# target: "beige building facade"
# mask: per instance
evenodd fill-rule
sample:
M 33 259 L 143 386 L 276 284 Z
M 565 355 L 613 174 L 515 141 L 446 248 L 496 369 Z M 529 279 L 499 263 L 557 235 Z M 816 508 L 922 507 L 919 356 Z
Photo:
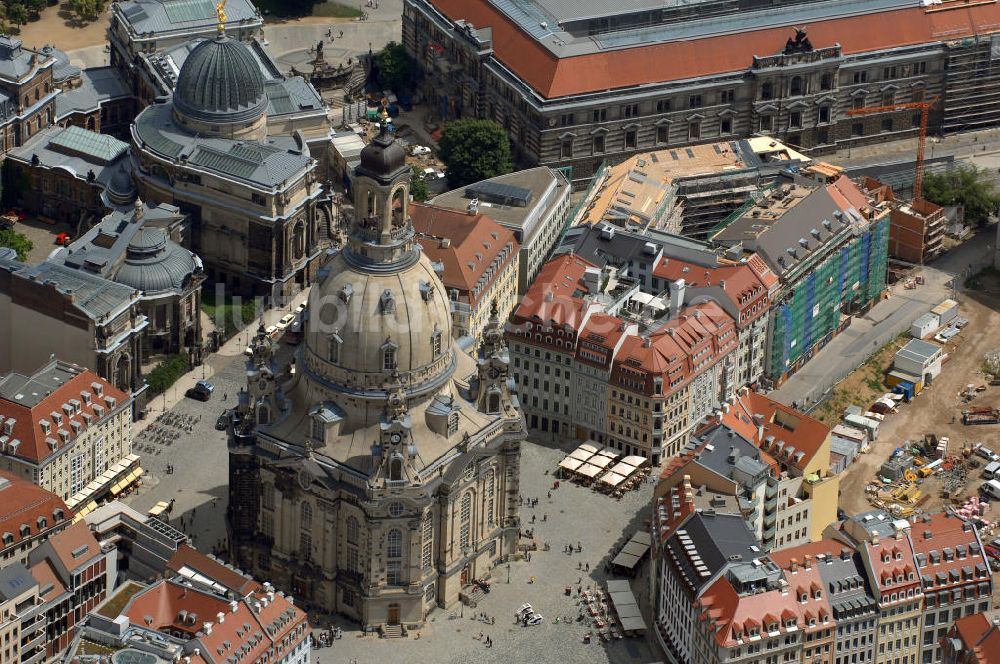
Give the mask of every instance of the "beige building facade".
M 56 359 L 28 375 L 9 373 L 0 380 L 0 468 L 50 491 L 65 500 L 80 493 L 94 480 L 132 452 L 132 404 L 130 396 L 89 370 Z

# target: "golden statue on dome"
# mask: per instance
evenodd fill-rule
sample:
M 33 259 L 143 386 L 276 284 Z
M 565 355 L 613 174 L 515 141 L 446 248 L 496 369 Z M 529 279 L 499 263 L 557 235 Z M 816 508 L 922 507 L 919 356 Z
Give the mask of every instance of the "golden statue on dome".
M 218 29 L 219 34 L 224 34 L 225 30 L 225 26 L 227 19 L 225 11 L 226 0 L 222 0 L 216 4 L 216 9 L 217 15 L 219 20 Z

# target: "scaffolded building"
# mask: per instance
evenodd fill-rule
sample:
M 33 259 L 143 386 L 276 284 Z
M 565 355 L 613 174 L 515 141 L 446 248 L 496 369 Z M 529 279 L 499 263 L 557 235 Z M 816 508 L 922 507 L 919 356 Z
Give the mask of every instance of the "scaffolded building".
M 876 302 L 885 288 L 890 218 L 890 206 L 870 200 L 854 182 L 842 175 L 812 179 L 815 174 L 810 167 L 800 176 L 789 176 L 735 213 L 715 233 L 713 239 L 731 249 L 757 253 L 780 278 L 779 287 L 773 298 L 765 374 L 774 384 L 780 384 L 848 324 L 852 315 L 865 311 Z

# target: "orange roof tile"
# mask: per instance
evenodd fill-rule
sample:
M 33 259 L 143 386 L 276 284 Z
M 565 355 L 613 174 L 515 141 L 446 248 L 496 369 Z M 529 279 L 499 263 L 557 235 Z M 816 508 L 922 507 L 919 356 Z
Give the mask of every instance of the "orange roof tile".
M 969 659 L 968 664 L 1000 664 L 1000 627 L 996 626 L 984 613 L 977 613 L 960 619 L 954 622 L 953 629 L 960 639 L 967 655 L 974 655 L 974 659 Z
M 0 471 L 0 479 L 10 482 L 0 489 L 0 537 L 5 536 L 8 532 L 13 538 L 11 544 L 6 546 L 0 538 L 0 550 L 4 549 L 8 546 L 16 546 L 24 540 L 36 537 L 40 532 L 53 528 L 57 525 L 64 526 L 66 517 L 71 512 L 61 498 L 45 489 L 9 473 Z M 27 534 L 22 536 L 22 526 L 28 526 Z M 43 517 L 47 524 L 42 528 L 39 521 Z M 61 513 L 61 520 L 56 520 L 56 513 Z
M 474 292 L 477 284 L 504 248 L 510 245 L 511 249 L 503 262 L 504 267 L 514 260 L 520 247 L 512 231 L 502 226 L 484 214 L 472 214 L 462 211 L 428 204 L 412 203 L 409 208 L 414 228 L 424 252 L 432 261 L 441 263 L 444 267 L 442 280 L 447 288 L 453 288 L 468 294 L 473 303 L 477 302 L 490 286 L 502 273 L 502 269 L 494 272 L 478 293 Z M 441 241 L 446 238 L 448 247 Z
M 9 436 L 8 449 L 11 441 L 20 440 L 15 452 L 7 452 L 35 463 L 41 463 L 72 443 L 78 437 L 72 424 L 77 422 L 82 432 L 88 428 L 84 415 L 90 416 L 93 422 L 103 419 L 94 412 L 94 404 L 105 409 L 104 417 L 127 402 L 130 397 L 89 369 L 84 369 L 31 408 L 12 400 L 0 399 L 0 415 L 5 419 L 15 419 L 15 424 Z M 81 401 L 80 410 L 71 416 L 67 415 L 62 406 L 71 400 Z M 103 396 L 97 396 L 92 387 L 93 382 L 102 385 Z M 83 401 L 80 395 L 84 392 L 90 394 L 90 403 Z M 40 420 L 48 421 L 49 433 L 44 432 Z M 62 424 L 55 423 L 52 412 L 60 416 Z M 61 436 L 60 429 L 68 434 L 66 443 Z M 115 401 L 115 407 L 108 406 L 108 398 Z M 54 441 L 53 446 L 48 441 Z
M 183 569 L 187 568 L 215 581 L 222 586 L 244 597 L 252 592 L 261 588 L 260 584 L 251 578 L 215 560 L 186 544 L 182 544 L 166 564 L 167 569 L 180 573 Z
M 66 587 L 62 582 L 48 559 L 43 559 L 30 567 L 30 571 L 32 575 L 39 584 L 40 595 L 45 602 L 49 602 L 53 600 L 66 592 Z
M 742 433 L 752 434 L 748 438 L 773 457 L 782 465 L 802 469 L 809 465 L 830 433 L 830 428 L 818 420 L 756 392 L 748 391 L 738 397 L 732 408 L 723 418 L 724 422 Z M 795 453 L 802 452 L 801 458 L 796 459 L 797 454 L 787 455 L 789 446 L 794 448 Z M 758 423 L 754 415 L 761 415 L 762 421 Z M 758 430 L 758 424 L 763 427 L 762 437 Z M 773 441 L 768 445 L 768 437 L 773 437 Z M 779 450 L 778 442 L 784 442 Z
M 48 540 L 48 544 L 51 548 L 55 558 L 54 562 L 60 564 L 65 570 L 71 574 L 91 564 L 96 556 L 101 555 L 101 547 L 84 521 L 78 521 Z
M 874 52 L 891 48 L 950 40 L 980 34 L 981 26 L 1000 24 L 1000 4 L 987 4 L 959 8 L 953 11 L 929 12 L 915 3 L 911 8 L 825 20 L 806 26 L 777 27 L 682 41 L 645 45 L 559 59 L 546 48 L 525 33 L 487 0 L 434 0 L 431 4 L 451 20 L 465 19 L 476 28 L 492 27 L 492 43 L 496 57 L 543 97 L 551 98 L 748 70 L 755 56 L 773 55 L 781 51 L 794 27 L 806 27 L 812 44 L 817 49 L 840 44 L 843 54 Z
M 523 298 L 512 316 L 512 323 L 517 324 L 535 319 L 559 325 L 566 326 L 578 331 L 586 319 L 586 304 L 583 297 L 588 293 L 588 289 L 582 278 L 587 268 L 597 268 L 594 264 L 576 255 L 565 254 L 546 263 Z

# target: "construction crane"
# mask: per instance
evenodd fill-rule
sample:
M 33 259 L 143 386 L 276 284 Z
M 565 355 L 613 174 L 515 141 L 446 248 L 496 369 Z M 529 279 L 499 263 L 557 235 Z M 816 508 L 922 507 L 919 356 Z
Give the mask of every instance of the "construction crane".
M 848 116 L 856 116 L 907 110 L 920 110 L 920 120 L 913 189 L 915 201 L 922 201 L 922 187 L 925 146 L 928 122 L 929 110 L 937 104 L 939 97 L 935 97 L 929 100 L 854 109 L 848 111 Z

